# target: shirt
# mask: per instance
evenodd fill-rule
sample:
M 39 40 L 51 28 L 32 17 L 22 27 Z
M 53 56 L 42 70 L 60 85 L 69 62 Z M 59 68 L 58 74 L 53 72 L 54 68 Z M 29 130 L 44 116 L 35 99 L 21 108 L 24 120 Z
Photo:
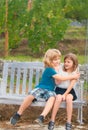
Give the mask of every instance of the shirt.
M 56 87 L 63 88 L 67 89 L 69 86 L 71 81 L 69 80 L 65 80 L 67 81 L 61 81 L 58 85 L 57 83 Z M 58 72 L 59 75 L 62 76 L 68 76 L 76 73 L 74 72 L 76 71 L 69 73 L 63 70 L 63 66 L 61 66 Z M 75 82 L 75 84 L 74 87 L 76 84 Z
M 54 91 L 56 83 L 55 85 L 55 81 L 53 77 L 52 76 L 56 74 L 57 74 L 57 73 L 54 68 L 47 67 L 47 69 L 46 67 L 42 75 L 42 77 L 40 83 L 35 87 L 37 88 L 38 87 L 39 88 L 46 89 L 50 91 Z

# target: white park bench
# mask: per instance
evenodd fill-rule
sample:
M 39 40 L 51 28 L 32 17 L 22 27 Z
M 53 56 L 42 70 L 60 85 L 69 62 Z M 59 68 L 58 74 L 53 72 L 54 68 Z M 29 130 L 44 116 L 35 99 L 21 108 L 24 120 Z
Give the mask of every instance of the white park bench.
M 38 84 L 41 77 L 41 75 L 44 69 L 44 66 L 42 62 L 5 62 L 3 66 L 2 80 L 1 78 L 0 83 L 0 104 L 7 104 L 20 105 L 25 97 L 28 93 L 28 91 L 31 91 L 36 84 Z M 83 122 L 83 107 L 85 104 L 85 100 L 83 98 L 84 84 L 84 80 L 79 80 L 76 87 L 75 88 L 76 93 L 78 97 L 77 100 L 73 101 L 73 107 L 78 109 L 78 114 L 77 119 L 80 123 L 81 125 Z M 41 100 L 31 104 L 33 105 L 31 106 L 40 106 L 44 107 L 46 102 L 40 99 Z M 64 101 L 61 105 L 61 108 L 65 108 L 66 106 L 65 102 Z

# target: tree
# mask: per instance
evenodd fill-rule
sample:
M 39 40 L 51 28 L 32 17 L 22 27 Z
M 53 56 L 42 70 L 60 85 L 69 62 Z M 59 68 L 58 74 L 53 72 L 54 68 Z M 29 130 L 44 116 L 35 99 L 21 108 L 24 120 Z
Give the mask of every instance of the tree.
M 28 12 L 31 8 L 32 6 L 32 0 L 28 0 Z
M 5 32 L 5 28 L 6 26 L 8 27 L 9 39 L 8 38 L 9 44 L 9 50 L 15 48 L 19 46 L 21 42 L 24 38 L 28 39 L 30 51 L 35 54 L 39 53 L 40 54 L 45 51 L 49 48 L 57 48 L 57 43 L 62 39 L 63 39 L 65 32 L 69 24 L 69 20 L 66 18 L 65 17 L 66 10 L 63 9 L 67 6 L 68 2 L 65 1 L 67 0 L 33 0 L 32 3 L 32 7 L 31 4 L 31 0 L 24 0 L 26 1 L 20 0 L 8 0 L 8 25 L 6 21 L 5 21 L 5 17 L 3 14 L 3 18 L 1 19 L 0 20 L 0 24 L 2 23 L 2 24 L 0 28 Z M 2 10 L 0 9 L 1 12 L 5 10 L 5 1 L 7 0 L 2 0 L 4 1 L 0 1 L 1 5 L 0 6 L 2 9 Z M 28 12 L 29 5 L 31 8 L 30 12 L 29 10 Z M 3 19 L 4 21 L 2 22 L 2 19 Z M 0 15 L 1 17 L 1 13 Z M 28 8 L 27 7 L 28 5 Z M 7 24 L 4 24 L 5 23 Z
M 65 18 L 64 19 L 65 13 L 63 10 L 67 3 L 63 0 L 58 0 L 60 1 L 54 0 L 33 0 L 33 4 L 32 8 L 29 13 L 29 21 L 27 21 L 27 29 L 26 27 L 27 36 L 29 40 L 29 46 L 31 49 L 32 53 L 41 53 L 45 51 L 49 48 L 56 48 L 57 46 L 58 41 L 60 41 L 62 39 L 69 24 L 69 20 Z
M 8 45 L 9 47 L 8 38 L 8 0 L 6 0 L 6 15 L 5 28 L 5 48 L 4 46 L 5 50 L 5 54 L 4 52 L 5 57 L 8 56 L 8 47 L 9 49 Z
M 22 0 L 4 0 L 0 1 L 0 34 L 5 33 L 5 56 L 9 55 L 8 54 L 8 50 L 10 50 L 10 49 L 18 47 L 22 38 L 23 35 L 22 35 L 24 31 L 23 30 L 24 26 L 26 22 L 26 18 L 25 18 L 27 10 L 27 4 L 28 0 L 25 0 L 25 2 Z M 8 39 L 8 35 L 9 33 L 9 37 Z
M 66 14 L 66 17 L 80 21 L 88 19 L 88 0 L 69 0 L 68 2 L 68 6 L 65 8 L 69 8 L 66 10 L 68 10 Z
M 22 1 L 24 0 L 9 0 L 9 2 L 8 0 L 9 4 L 8 13 L 9 11 L 8 18 L 8 25 L 9 31 L 8 29 L 9 33 L 9 49 L 12 49 L 18 47 L 20 44 L 20 42 L 24 36 L 25 31 L 24 27 L 25 28 L 27 17 L 27 12 L 28 14 L 27 8 L 28 0 Z

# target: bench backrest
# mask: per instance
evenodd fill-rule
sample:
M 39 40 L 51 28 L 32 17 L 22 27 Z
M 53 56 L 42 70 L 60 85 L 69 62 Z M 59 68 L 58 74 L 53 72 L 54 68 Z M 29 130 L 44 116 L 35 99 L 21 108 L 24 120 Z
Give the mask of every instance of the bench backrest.
M 0 86 L 3 86 L 3 89 L 0 89 L 4 91 L 0 93 L 2 94 L 12 94 L 21 95 L 25 95 L 29 92 L 27 91 L 31 91 L 35 85 L 37 85 L 41 77 L 42 73 L 44 69 L 44 66 L 42 62 L 13 62 L 9 63 L 4 63 L 3 70 L 3 85 Z

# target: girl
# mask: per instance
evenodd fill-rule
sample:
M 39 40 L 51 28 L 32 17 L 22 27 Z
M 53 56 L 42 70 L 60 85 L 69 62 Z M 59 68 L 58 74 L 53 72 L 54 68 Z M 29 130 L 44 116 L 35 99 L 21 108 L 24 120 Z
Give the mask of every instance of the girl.
M 59 74 L 54 70 L 59 67 L 61 54 L 59 50 L 55 49 L 50 49 L 45 53 L 44 60 L 45 70 L 44 70 L 40 83 L 36 86 L 35 87 L 24 100 L 19 109 L 11 118 L 10 120 L 11 124 L 15 125 L 16 123 L 20 118 L 20 117 L 26 108 L 31 105 L 32 101 L 37 100 L 40 98 L 42 98 L 46 100 L 47 101 L 44 109 L 40 116 L 35 121 L 41 125 L 42 125 L 42 123 L 45 117 L 49 112 L 51 110 L 55 100 L 55 96 L 56 96 L 54 91 L 55 85 L 55 80 L 53 79 L 64 81 L 70 79 L 70 80 L 73 79 L 78 79 L 80 75 L 78 73 L 74 75 L 68 76 L 59 76 Z
M 76 94 L 73 88 L 74 84 L 75 84 L 76 80 L 69 80 L 65 81 L 57 81 L 55 82 L 59 84 L 55 86 L 57 86 L 55 90 L 56 94 L 57 94 L 53 109 L 52 111 L 51 120 L 48 125 L 48 129 L 51 130 L 53 130 L 54 129 L 55 119 L 58 109 L 59 108 L 62 101 L 66 101 L 67 107 L 67 117 L 66 130 L 71 130 L 72 125 L 71 125 L 72 109 L 73 109 L 72 105 L 73 105 L 72 101 L 76 99 L 77 99 Z M 78 62 L 77 58 L 75 54 L 70 53 L 68 54 L 64 57 L 64 66 L 63 64 L 62 69 L 59 69 L 59 75 L 64 76 L 62 75 L 66 76 L 69 76 L 76 73 L 77 71 Z

